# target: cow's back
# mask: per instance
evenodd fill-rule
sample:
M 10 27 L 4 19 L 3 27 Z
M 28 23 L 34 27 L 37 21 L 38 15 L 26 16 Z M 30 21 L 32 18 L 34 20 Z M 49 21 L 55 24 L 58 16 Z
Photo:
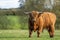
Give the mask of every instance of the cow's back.
M 50 25 L 54 25 L 56 20 L 56 15 L 54 13 L 46 12 L 42 12 L 44 13 L 40 15 L 39 20 L 39 25 L 47 26 Z

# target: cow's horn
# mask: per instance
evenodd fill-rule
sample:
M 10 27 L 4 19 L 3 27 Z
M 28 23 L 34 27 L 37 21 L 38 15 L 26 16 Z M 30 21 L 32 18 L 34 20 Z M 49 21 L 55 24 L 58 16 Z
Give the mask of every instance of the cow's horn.
M 23 12 L 26 14 L 32 13 L 30 12 Z
M 43 12 L 38 12 L 41 13 Z

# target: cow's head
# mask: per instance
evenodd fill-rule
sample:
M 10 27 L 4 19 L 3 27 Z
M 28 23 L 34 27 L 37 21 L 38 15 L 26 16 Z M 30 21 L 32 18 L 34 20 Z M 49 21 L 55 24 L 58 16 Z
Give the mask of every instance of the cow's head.
M 36 26 L 37 23 L 36 22 L 38 17 L 40 16 L 41 12 L 35 11 L 31 11 L 33 12 L 26 12 L 26 14 L 29 14 L 29 21 L 30 19 L 33 24 L 34 30 L 35 32 L 36 30 L 37 24 Z
M 36 22 L 38 16 L 38 12 L 36 11 L 32 11 L 29 15 L 29 16 L 33 22 Z
M 40 16 L 41 12 L 35 11 L 31 11 L 33 12 L 26 12 L 24 13 L 28 14 L 31 20 L 31 21 L 36 22 L 37 18 Z

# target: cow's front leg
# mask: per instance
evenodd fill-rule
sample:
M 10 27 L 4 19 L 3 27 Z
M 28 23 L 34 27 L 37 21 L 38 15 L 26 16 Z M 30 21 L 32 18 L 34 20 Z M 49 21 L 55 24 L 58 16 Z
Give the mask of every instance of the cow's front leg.
M 32 34 L 32 30 L 29 30 L 29 36 L 30 38 Z
M 38 38 L 39 36 L 42 31 L 43 27 L 39 27 L 41 28 L 38 28 L 37 35 Z
M 38 29 L 37 31 L 37 36 L 38 38 L 40 33 Z

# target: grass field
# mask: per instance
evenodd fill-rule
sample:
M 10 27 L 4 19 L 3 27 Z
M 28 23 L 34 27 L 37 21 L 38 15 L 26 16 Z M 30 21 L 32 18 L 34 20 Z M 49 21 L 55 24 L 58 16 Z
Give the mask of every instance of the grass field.
M 50 38 L 48 32 L 46 30 L 42 33 L 41 34 L 39 38 L 37 38 L 37 36 L 36 31 L 34 34 L 34 31 L 31 38 L 28 37 L 28 30 L 0 30 L 0 40 L 60 40 L 60 30 L 56 30 L 55 33 L 55 34 L 54 38 Z

